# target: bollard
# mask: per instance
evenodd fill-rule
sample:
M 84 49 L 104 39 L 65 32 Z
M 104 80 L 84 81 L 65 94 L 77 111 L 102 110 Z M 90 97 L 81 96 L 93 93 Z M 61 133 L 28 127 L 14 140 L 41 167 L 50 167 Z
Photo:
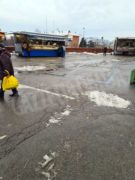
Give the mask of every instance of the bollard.
M 135 84 L 135 69 L 131 71 L 130 84 L 132 84 L 130 85 Z

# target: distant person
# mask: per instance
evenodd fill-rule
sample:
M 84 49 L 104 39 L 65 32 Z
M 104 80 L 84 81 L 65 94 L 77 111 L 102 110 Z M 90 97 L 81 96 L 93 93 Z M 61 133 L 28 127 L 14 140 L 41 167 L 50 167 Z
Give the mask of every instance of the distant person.
M 104 47 L 103 50 L 103 55 L 106 56 L 107 51 L 107 47 Z
M 22 45 L 22 49 L 25 50 L 27 49 L 27 43 L 25 41 Z
M 60 45 L 58 51 L 58 56 L 61 57 L 65 57 L 65 46 Z
M 4 92 L 2 88 L 2 82 L 4 77 L 7 76 L 6 70 L 8 71 L 10 75 L 14 75 L 14 71 L 11 59 L 11 56 L 9 52 L 7 52 L 3 44 L 0 44 L 0 76 L 1 84 L 0 95 L 0 99 L 4 99 Z M 11 97 L 16 96 L 18 96 L 18 92 L 17 89 L 12 89 L 12 94 L 10 95 Z
M 65 57 L 65 53 L 66 49 L 64 45 L 62 47 L 62 57 Z
M 30 57 L 30 47 L 29 43 L 25 42 L 22 44 L 23 55 L 24 54 L 29 57 Z

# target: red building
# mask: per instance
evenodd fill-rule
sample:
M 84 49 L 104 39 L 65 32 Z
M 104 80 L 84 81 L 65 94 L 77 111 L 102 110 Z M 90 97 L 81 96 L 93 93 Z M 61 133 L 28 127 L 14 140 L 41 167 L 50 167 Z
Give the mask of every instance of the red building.
M 0 32 L 0 43 L 3 43 L 5 40 L 5 33 L 4 32 Z
M 70 47 L 74 48 L 79 47 L 79 37 L 80 39 L 79 35 L 70 35 L 72 36 L 71 39 L 70 44 L 69 42 L 68 47 Z
M 66 46 L 70 48 L 75 48 L 79 47 L 79 40 L 80 36 L 75 34 L 73 34 L 69 31 L 67 35 L 65 35 L 67 39 Z

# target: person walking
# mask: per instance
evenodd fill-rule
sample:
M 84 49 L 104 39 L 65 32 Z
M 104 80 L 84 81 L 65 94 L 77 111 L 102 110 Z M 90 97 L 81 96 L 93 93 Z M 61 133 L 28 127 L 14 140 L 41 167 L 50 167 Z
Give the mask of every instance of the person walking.
M 65 46 L 61 45 L 60 44 L 58 51 L 58 55 L 59 57 L 63 57 L 64 59 L 65 55 Z
M 9 52 L 7 51 L 6 50 L 4 45 L 2 44 L 0 44 L 0 76 L 1 84 L 0 95 L 0 99 L 4 99 L 4 92 L 2 88 L 2 86 L 3 78 L 8 75 L 6 71 L 8 71 L 10 75 L 13 75 L 14 77 L 14 71 L 11 59 L 11 56 Z M 12 94 L 10 94 L 11 97 L 20 95 L 18 94 L 18 90 L 15 88 L 16 89 L 12 89 Z
M 103 55 L 106 56 L 107 51 L 107 47 L 104 47 L 103 50 Z

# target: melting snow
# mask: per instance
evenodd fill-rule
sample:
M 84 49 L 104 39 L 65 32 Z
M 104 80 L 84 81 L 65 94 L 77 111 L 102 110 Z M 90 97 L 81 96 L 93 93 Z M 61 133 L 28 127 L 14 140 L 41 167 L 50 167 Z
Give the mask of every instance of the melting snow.
M 46 179 L 47 177 L 47 180 L 51 180 L 51 176 L 50 173 L 46 172 L 42 172 L 41 174 L 45 176 Z
M 126 108 L 132 103 L 129 101 L 124 99 L 119 97 L 119 96 L 111 94 L 108 94 L 104 92 L 94 91 L 90 92 L 86 92 L 85 95 L 87 95 L 90 100 L 94 102 L 99 106 L 106 106 L 111 107 L 122 108 Z
M 8 136 L 6 135 L 2 135 L 4 136 L 0 136 L 0 140 L 2 140 Z
M 52 152 L 49 157 L 49 155 L 47 155 L 47 154 L 43 156 L 43 158 L 44 162 L 41 162 L 37 163 L 41 166 L 38 168 L 39 173 L 40 171 L 41 173 L 45 178 L 47 180 L 51 180 L 55 178 L 57 174 L 54 168 L 55 166 L 54 159 L 56 156 L 56 152 Z
M 52 118 L 49 120 L 50 125 L 52 122 L 52 124 L 59 123 L 61 121 L 57 119 L 54 118 L 54 117 L 50 117 Z
M 56 152 L 52 152 L 51 154 L 53 158 L 54 157 L 55 159 L 56 155 Z
M 116 62 L 121 61 L 118 59 L 111 59 L 111 61 Z
M 94 56 L 104 54 L 102 53 L 97 53 L 85 52 L 81 53 L 83 54 L 90 55 Z
M 44 163 L 40 163 L 40 164 L 42 167 L 43 168 L 47 166 L 49 162 L 50 162 L 54 159 L 53 158 L 48 156 L 49 155 L 46 155 L 42 158 L 46 161 Z
M 48 171 L 51 171 L 53 169 L 55 164 L 54 163 L 50 165 L 48 169 Z
M 71 111 L 69 110 L 65 110 L 62 114 L 64 116 L 66 116 L 70 115 Z
M 77 55 L 75 54 L 80 55 L 86 54 L 87 55 L 93 55 L 91 56 L 96 55 L 100 55 L 104 53 L 97 53 L 85 52 L 70 52 L 67 54 L 72 55 Z
M 51 125 L 49 124 L 56 124 L 60 122 L 61 122 L 62 118 L 65 116 L 69 116 L 72 110 L 70 106 L 68 105 L 67 105 L 63 112 L 59 113 L 55 113 L 54 117 L 52 117 L 50 118 L 48 123 L 46 125 L 47 127 Z
M 47 68 L 44 66 L 24 66 L 22 67 L 15 67 L 15 70 L 20 71 L 32 71 L 43 70 Z

